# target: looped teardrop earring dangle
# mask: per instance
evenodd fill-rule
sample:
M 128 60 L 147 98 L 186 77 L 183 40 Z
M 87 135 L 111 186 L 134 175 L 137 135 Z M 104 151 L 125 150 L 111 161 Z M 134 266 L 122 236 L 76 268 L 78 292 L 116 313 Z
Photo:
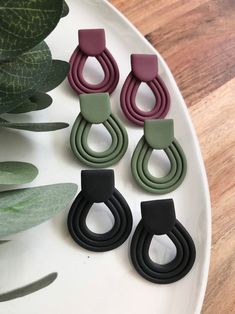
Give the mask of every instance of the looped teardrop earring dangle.
M 181 223 L 176 219 L 175 214 L 174 203 L 172 199 L 166 199 L 164 200 L 159 200 L 143 202 L 141 204 L 141 208 L 142 218 L 135 231 L 131 243 L 131 257 L 134 267 L 140 275 L 149 281 L 160 284 L 168 284 L 179 280 L 187 274 L 191 269 L 194 263 L 196 255 L 196 251 L 194 243 L 190 235 Z M 149 250 L 152 239 L 154 235 L 163 235 L 166 234 L 176 247 L 176 255 L 173 260 L 166 264 L 159 264 L 152 261 L 149 255 Z
M 68 76 L 68 79 L 72 87 L 78 94 L 89 93 L 100 93 L 107 92 L 110 94 L 114 91 L 118 83 L 119 79 L 119 72 L 117 64 L 115 60 L 109 51 L 106 47 L 105 38 L 105 33 L 103 29 L 85 29 L 78 31 L 79 40 L 79 44 L 73 53 L 70 60 L 70 66 L 71 64 L 70 72 Z M 103 81 L 98 84 L 91 84 L 86 81 L 83 76 L 83 69 L 88 57 L 95 57 L 100 64 L 104 72 L 104 77 Z
M 97 168 L 103 168 L 108 167 L 118 162 L 122 158 L 126 151 L 128 146 L 128 135 L 122 123 L 115 114 L 111 113 L 109 94 L 105 93 L 101 93 L 99 94 L 83 94 L 79 96 L 80 100 L 81 111 L 74 124 L 71 132 L 70 141 L 72 150 L 77 159 L 89 166 Z M 102 152 L 97 152 L 91 149 L 88 144 L 88 137 L 92 124 L 100 124 L 102 123 L 112 137 L 112 142 L 109 148 Z
M 158 61 L 156 55 L 140 54 L 131 54 L 131 71 L 126 80 L 123 86 L 120 99 L 123 112 L 128 119 L 135 124 L 142 126 L 146 119 L 161 119 L 165 117 L 169 110 L 170 104 L 170 96 L 167 88 L 165 84 L 161 78 L 158 73 Z M 154 108 L 150 111 L 144 111 L 138 108 L 136 102 L 136 98 L 139 87 L 142 82 L 146 83 L 152 91 L 155 97 L 155 103 Z
M 88 250 L 99 252 L 103 252 L 115 249 L 127 240 L 132 228 L 132 215 L 129 207 L 126 201 L 120 193 L 115 187 L 114 182 L 114 174 L 113 170 L 83 170 L 81 173 L 81 182 L 82 190 L 76 198 L 69 212 L 67 223 L 69 231 L 74 241 L 84 248 Z M 90 209 L 94 203 L 104 203 L 110 210 L 114 218 L 114 224 L 111 230 L 102 234 L 98 234 L 91 231 L 86 224 L 86 219 Z
M 161 195 L 168 193 L 176 189 L 181 184 L 185 177 L 187 168 L 187 164 L 185 155 L 179 143 L 174 137 L 174 129 L 173 120 L 169 119 L 164 120 L 146 120 L 144 126 L 144 135 L 138 143 L 133 154 L 131 164 L 133 176 L 139 185 L 149 192 Z M 171 167 L 169 172 L 166 176 L 159 178 L 151 175 L 148 168 L 148 164 L 151 154 L 154 149 L 159 150 L 164 150 L 170 162 Z

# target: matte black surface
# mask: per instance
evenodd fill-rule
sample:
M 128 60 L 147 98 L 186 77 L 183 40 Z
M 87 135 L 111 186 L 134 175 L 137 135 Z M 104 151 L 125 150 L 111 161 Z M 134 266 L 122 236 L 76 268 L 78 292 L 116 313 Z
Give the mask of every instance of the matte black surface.
M 158 201 L 142 202 L 141 206 L 142 212 L 142 218 L 137 227 L 134 233 L 131 244 L 131 256 L 132 262 L 135 268 L 140 275 L 149 281 L 160 284 L 168 284 L 179 280 L 185 276 L 191 269 L 194 263 L 196 255 L 195 245 L 190 235 L 180 222 L 175 217 L 173 200 L 156 200 Z M 156 230 L 158 234 L 162 234 L 163 230 L 169 230 L 166 234 L 174 244 L 176 248 L 176 257 L 170 262 L 163 265 L 153 262 L 149 255 L 149 250 L 152 239 L 155 233 L 153 233 L 154 227 L 154 220 L 156 223 Z M 165 209 L 166 211 L 163 216 L 163 227 L 160 229 L 161 221 L 161 217 L 159 214 Z M 158 215 L 154 213 L 154 206 L 156 211 L 158 211 Z M 172 225 L 173 219 L 175 222 L 173 226 Z M 167 222 L 167 217 L 169 218 L 169 222 Z
M 123 243 L 128 237 L 132 228 L 132 215 L 129 206 L 126 201 L 120 193 L 114 186 L 114 174 L 113 170 L 87 170 L 82 172 L 82 189 L 72 205 L 69 213 L 67 223 L 69 231 L 74 241 L 84 248 L 88 250 L 99 252 L 103 252 L 115 249 Z M 88 227 L 86 223 L 86 219 L 90 209 L 95 202 L 103 202 L 110 210 L 114 218 L 114 224 L 111 230 L 102 234 L 92 232 Z
M 174 207 L 174 203 L 172 199 L 166 199 L 162 200 L 141 202 L 141 211 L 144 228 L 150 233 L 157 235 L 162 235 L 172 231 L 176 221 L 175 211 Z
M 82 170 L 81 173 L 81 185 L 83 194 L 85 198 L 91 202 L 95 203 L 104 202 L 108 200 L 112 195 L 114 192 L 115 187 L 114 186 L 115 182 L 114 181 L 114 172 L 111 170 Z

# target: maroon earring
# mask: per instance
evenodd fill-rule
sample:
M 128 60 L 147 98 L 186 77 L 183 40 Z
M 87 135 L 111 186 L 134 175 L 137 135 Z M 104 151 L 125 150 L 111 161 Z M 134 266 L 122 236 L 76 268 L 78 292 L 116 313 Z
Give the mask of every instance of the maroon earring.
M 158 61 L 156 55 L 144 54 L 131 54 L 131 71 L 126 80 L 122 88 L 121 95 L 120 99 L 123 112 L 128 119 L 135 124 L 143 126 L 146 119 L 161 119 L 165 117 L 169 110 L 170 104 L 170 97 L 169 93 L 165 84 L 161 78 L 158 74 Z M 156 99 L 154 108 L 150 111 L 146 112 L 138 108 L 136 104 L 136 97 L 139 87 L 142 82 L 146 83 L 152 91 Z
M 89 93 L 102 93 L 107 92 L 110 94 L 114 91 L 118 83 L 119 79 L 119 72 L 117 64 L 115 60 L 109 51 L 106 47 L 105 37 L 105 33 L 104 29 L 86 29 L 78 31 L 79 43 L 78 47 L 76 48 L 71 57 L 70 62 L 71 68 L 68 77 L 69 82 L 72 87 L 78 94 Z M 83 76 L 83 72 L 84 66 L 86 61 L 90 56 L 95 57 L 101 65 L 104 72 L 104 77 L 103 81 L 98 84 L 91 84 L 86 81 Z

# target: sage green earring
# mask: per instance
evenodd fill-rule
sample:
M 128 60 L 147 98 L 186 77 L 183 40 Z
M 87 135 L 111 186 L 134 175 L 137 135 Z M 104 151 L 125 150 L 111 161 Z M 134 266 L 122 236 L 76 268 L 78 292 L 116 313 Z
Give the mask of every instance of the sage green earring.
M 128 146 L 128 135 L 122 123 L 116 115 L 111 112 L 110 100 L 108 93 L 99 93 L 95 94 L 83 94 L 79 95 L 81 111 L 76 120 L 71 131 L 70 142 L 72 151 L 79 161 L 86 165 L 96 168 L 104 168 L 115 164 L 122 158 L 126 151 Z M 96 152 L 89 147 L 87 140 L 92 124 L 100 124 L 101 122 L 110 134 L 112 139 L 112 143 L 108 149 L 102 152 Z
M 138 143 L 133 154 L 131 163 L 132 173 L 137 183 L 148 192 L 154 193 L 159 195 L 168 193 L 178 188 L 183 181 L 185 177 L 187 169 L 187 163 L 185 155 L 179 143 L 174 137 L 174 127 L 173 120 L 169 119 L 164 120 L 146 120 L 144 124 L 144 135 Z M 152 176 L 148 169 L 148 164 L 151 154 L 154 149 L 159 150 L 164 150 L 164 151 L 169 159 L 171 165 L 170 170 L 166 176 L 160 178 Z

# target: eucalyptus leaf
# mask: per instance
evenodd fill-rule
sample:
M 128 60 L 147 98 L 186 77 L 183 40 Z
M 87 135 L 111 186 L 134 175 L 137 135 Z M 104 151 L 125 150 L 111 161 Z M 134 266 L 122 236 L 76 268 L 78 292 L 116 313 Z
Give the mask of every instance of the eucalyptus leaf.
M 9 240 L 0 240 L 0 245 L 5 244 L 9 242 Z
M 0 114 L 7 113 L 10 111 L 15 109 L 22 101 L 22 99 L 19 104 L 16 99 L 11 102 L 10 99 L 9 99 L 3 103 L 1 101 L 1 95 L 0 98 Z M 1 64 L 0 66 L 1 68 Z
M 11 114 L 16 114 L 25 113 L 33 111 L 35 111 L 37 107 L 37 104 L 31 101 L 30 98 L 28 98 L 23 101 L 19 101 L 21 102 L 15 106 L 11 110 L 6 113 Z
M 47 78 L 44 82 L 42 86 L 40 87 L 40 91 L 45 92 L 52 90 L 62 83 L 63 81 L 66 77 L 69 71 L 70 67 L 69 63 L 61 60 L 52 60 L 52 64 L 51 65 L 49 74 Z
M 48 107 L 52 104 L 52 98 L 47 94 L 39 92 L 36 93 L 28 99 L 27 99 L 15 108 L 9 112 L 7 113 L 14 114 L 24 113 L 28 112 L 42 110 Z
M 0 193 L 0 238 L 22 231 L 29 229 L 51 218 L 58 213 L 66 208 L 76 193 L 77 189 L 76 184 L 70 183 L 62 183 L 60 184 L 50 185 L 38 187 L 5 191 Z
M 0 60 L 4 60 L 16 57 L 35 46 L 48 36 L 57 24 L 61 17 L 63 5 L 63 0 L 45 0 L 29 1 L 10 0 L 6 1 L 1 1 L 0 8 Z
M 27 183 L 33 181 L 38 174 L 38 169 L 33 165 L 29 163 L 21 162 L 0 162 L 0 184 L 4 185 L 21 184 Z
M 69 12 L 69 8 L 66 2 L 67 1 L 63 1 L 63 6 L 62 13 L 61 17 L 63 17 L 67 16 Z
M 69 126 L 69 124 L 62 122 L 42 123 L 28 123 L 14 122 L 10 122 L 4 119 L 0 118 L 0 129 L 3 128 L 7 128 L 23 130 L 27 131 L 38 132 L 44 132 L 53 131 L 65 128 Z
M 31 50 L 27 52 L 13 60 L 7 61 L 0 63 L 0 113 L 12 111 L 11 110 L 15 107 L 22 101 L 27 98 L 32 96 L 39 88 L 43 83 L 48 75 L 51 63 L 52 62 L 50 50 L 45 42 L 42 42 Z
M 48 286 L 52 283 L 54 282 L 58 275 L 57 273 L 52 273 L 32 283 L 17 289 L 4 293 L 0 294 L 0 302 L 10 301 L 11 300 L 25 296 L 31 294 Z

